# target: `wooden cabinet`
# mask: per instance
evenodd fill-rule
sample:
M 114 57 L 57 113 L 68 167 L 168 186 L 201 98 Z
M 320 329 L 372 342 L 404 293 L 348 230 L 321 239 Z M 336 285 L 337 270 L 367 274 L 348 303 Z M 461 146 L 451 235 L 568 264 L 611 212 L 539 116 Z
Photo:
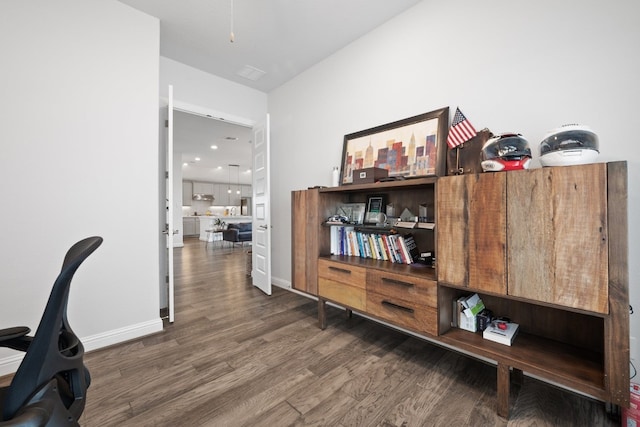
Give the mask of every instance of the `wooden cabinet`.
M 592 164 L 580 166 L 551 168 L 442 178 L 438 184 L 438 247 L 439 257 L 438 280 L 443 283 L 470 288 L 476 291 L 501 294 L 607 314 L 608 308 L 607 164 Z
M 442 343 L 478 357 L 495 361 L 498 371 L 497 412 L 508 417 L 510 375 L 520 375 L 524 372 L 617 405 L 629 406 L 629 330 L 627 192 L 627 162 L 601 164 L 413 180 L 292 192 L 292 273 L 294 289 L 318 296 L 319 322 L 323 329 L 326 324 L 326 302 L 330 301 L 438 343 Z M 436 209 L 435 231 L 413 230 L 420 249 L 432 251 L 437 257 L 437 270 L 351 256 L 337 256 L 330 253 L 330 227 L 322 224 L 343 203 L 364 202 L 373 194 L 381 194 L 401 212 L 405 208 L 415 212 L 418 204 L 431 203 Z M 475 292 L 479 293 L 486 306 L 498 315 L 508 317 L 521 326 L 512 347 L 484 340 L 481 335 L 452 327 L 454 299 Z
M 365 268 L 343 263 L 334 262 L 324 259 L 320 259 L 318 265 L 318 295 L 359 311 L 366 311 L 366 304 L 367 300 L 366 289 L 366 277 L 367 271 Z
M 507 293 L 506 278 L 506 192 L 506 173 L 486 173 L 488 174 L 466 175 L 441 178 L 438 182 L 436 216 L 438 243 L 438 281 L 464 287 L 472 287 L 477 290 L 503 294 Z
M 509 295 L 606 314 L 608 310 L 608 282 L 609 246 L 607 208 L 607 164 L 601 163 L 572 167 L 547 168 L 508 174 L 507 228 L 509 253 L 508 273 Z

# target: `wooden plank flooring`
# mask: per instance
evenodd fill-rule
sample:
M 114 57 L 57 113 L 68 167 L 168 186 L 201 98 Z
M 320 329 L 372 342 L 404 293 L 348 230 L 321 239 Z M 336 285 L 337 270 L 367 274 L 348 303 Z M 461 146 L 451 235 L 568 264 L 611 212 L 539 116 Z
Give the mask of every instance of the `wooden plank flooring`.
M 93 379 L 81 425 L 88 427 L 129 426 L 288 426 L 607 426 L 620 425 L 607 418 L 603 404 L 526 377 L 519 393 L 512 386 L 511 415 L 509 421 L 496 416 L 496 371 L 495 367 L 392 330 L 357 316 L 347 320 L 343 311 L 328 307 L 328 328 L 322 332 L 317 326 L 317 305 L 315 301 L 275 287 L 270 298 L 252 286 L 245 272 L 246 248 L 205 248 L 203 242 L 187 238 L 184 248 L 176 250 L 176 321 L 162 333 L 87 354 L 86 361 Z

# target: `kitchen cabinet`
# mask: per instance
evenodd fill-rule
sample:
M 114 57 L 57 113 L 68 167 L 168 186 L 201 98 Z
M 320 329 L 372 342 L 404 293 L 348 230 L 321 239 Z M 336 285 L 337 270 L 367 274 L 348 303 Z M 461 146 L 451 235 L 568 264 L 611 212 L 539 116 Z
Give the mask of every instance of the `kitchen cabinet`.
M 198 217 L 183 217 L 183 236 L 195 236 L 199 235 L 199 230 L 200 226 Z
M 193 183 L 190 181 L 183 181 L 182 184 L 182 206 L 191 206 L 192 204 L 193 188 Z
M 252 186 L 250 185 L 242 185 L 241 188 L 241 197 L 245 198 L 250 197 L 252 197 Z
M 214 185 L 213 183 L 203 182 L 193 182 L 193 194 L 203 194 L 212 195 L 214 192 Z

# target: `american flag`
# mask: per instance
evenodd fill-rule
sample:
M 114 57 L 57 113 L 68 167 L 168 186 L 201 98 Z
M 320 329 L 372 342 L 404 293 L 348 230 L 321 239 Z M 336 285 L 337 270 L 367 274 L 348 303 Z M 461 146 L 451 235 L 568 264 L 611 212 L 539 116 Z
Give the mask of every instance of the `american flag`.
M 462 144 L 475 136 L 477 133 L 475 129 L 458 108 L 456 110 L 451 127 L 448 134 L 447 141 L 449 148 L 454 148 Z

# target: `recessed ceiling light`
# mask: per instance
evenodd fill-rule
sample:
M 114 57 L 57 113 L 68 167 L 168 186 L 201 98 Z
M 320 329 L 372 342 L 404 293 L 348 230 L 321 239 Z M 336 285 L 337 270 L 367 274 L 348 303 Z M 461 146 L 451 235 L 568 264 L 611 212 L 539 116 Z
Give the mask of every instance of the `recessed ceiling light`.
M 222 169 L 222 166 L 216 166 L 218 167 L 215 169 L 220 170 Z
M 189 163 L 185 162 L 184 161 L 183 166 L 188 166 L 188 164 Z
M 211 146 L 210 148 L 214 150 L 218 149 L 218 146 L 216 145 L 211 145 Z
M 200 157 L 195 157 L 195 161 L 200 161 L 201 160 Z

